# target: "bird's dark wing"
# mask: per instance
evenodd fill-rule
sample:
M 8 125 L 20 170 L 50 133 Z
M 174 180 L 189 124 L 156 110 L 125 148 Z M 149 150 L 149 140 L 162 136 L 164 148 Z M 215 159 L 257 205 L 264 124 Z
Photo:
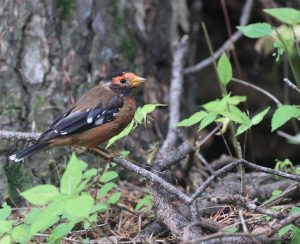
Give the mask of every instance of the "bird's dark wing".
M 91 108 L 82 110 L 75 106 L 71 110 L 66 112 L 64 115 L 57 119 L 41 137 L 41 141 L 49 140 L 55 138 L 85 131 L 109 122 L 114 120 L 115 116 L 120 110 L 124 104 L 124 100 L 120 96 L 114 95 L 109 98 L 110 99 L 105 107 L 100 101 L 95 107 Z

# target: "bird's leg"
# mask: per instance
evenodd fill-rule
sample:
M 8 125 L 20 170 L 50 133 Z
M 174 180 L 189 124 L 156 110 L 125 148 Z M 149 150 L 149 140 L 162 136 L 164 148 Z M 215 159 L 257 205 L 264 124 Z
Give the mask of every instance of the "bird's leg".
M 99 147 L 92 147 L 94 148 L 90 148 L 90 149 L 98 154 L 105 159 L 110 160 L 115 157 L 119 155 L 119 153 L 112 153 L 105 149 L 103 149 Z

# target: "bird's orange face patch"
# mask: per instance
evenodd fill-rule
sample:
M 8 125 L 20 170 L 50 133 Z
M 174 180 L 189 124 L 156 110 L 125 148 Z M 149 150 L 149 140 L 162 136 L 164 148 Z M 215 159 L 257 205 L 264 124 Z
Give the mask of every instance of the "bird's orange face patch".
M 113 78 L 113 83 L 118 85 L 125 86 L 131 86 L 132 84 L 132 82 L 136 76 L 136 75 L 130 72 L 123 72 L 123 74 Z

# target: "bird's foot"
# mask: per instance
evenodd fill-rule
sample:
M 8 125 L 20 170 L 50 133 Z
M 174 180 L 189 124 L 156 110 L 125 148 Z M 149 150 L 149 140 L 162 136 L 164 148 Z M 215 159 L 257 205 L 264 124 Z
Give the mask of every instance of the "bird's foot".
M 90 148 L 91 150 L 95 152 L 103 158 L 107 160 L 110 160 L 115 157 L 119 155 L 119 153 L 112 153 L 107 150 L 97 147 L 92 147 L 94 148 Z

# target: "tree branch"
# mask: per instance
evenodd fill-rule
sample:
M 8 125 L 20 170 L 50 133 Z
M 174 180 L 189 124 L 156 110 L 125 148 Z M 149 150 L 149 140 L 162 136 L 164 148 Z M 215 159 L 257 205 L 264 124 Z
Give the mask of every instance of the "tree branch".
M 217 51 L 213 53 L 213 55 L 203 60 L 197 64 L 193 66 L 184 69 L 183 71 L 184 75 L 194 74 L 195 73 L 199 72 L 204 68 L 208 66 L 213 63 L 213 61 L 217 59 L 224 51 L 228 50 L 232 47 L 232 43 L 233 43 L 239 40 L 243 35 L 241 32 L 237 31 L 217 50 Z M 240 18 L 240 25 L 245 25 L 248 23 L 253 4 L 253 0 L 247 0 L 243 8 L 242 14 Z

